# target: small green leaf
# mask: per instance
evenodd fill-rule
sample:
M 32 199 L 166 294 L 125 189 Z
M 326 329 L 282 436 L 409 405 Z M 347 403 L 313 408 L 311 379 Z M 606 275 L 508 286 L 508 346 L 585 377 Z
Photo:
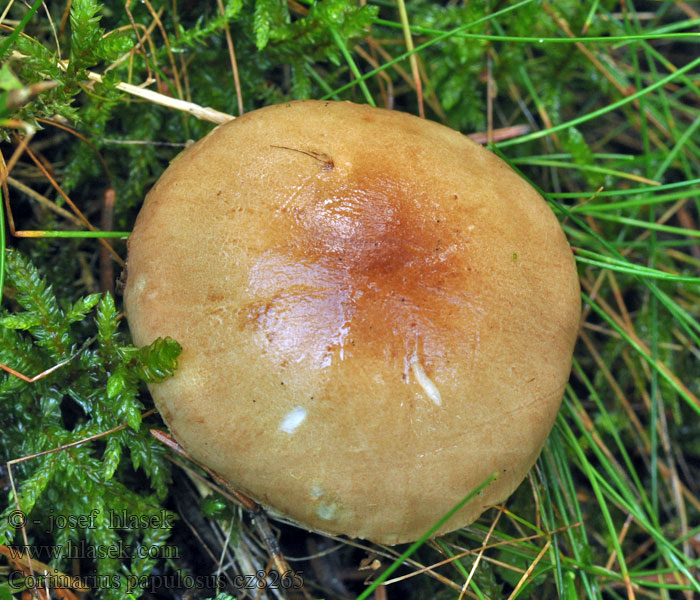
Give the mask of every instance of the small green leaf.
M 23 515 L 29 515 L 37 501 L 51 480 L 59 464 L 54 456 L 45 460 L 42 468 L 37 468 L 32 475 L 24 480 L 22 484 L 19 496 L 19 505 Z M 14 503 L 10 503 L 0 515 L 0 544 L 7 544 L 13 534 L 19 523 L 17 519 L 11 516 L 18 514 Z
M 311 81 L 303 66 L 303 63 L 299 62 L 292 65 L 291 74 L 292 72 L 292 90 L 294 98 L 303 99 L 307 99 L 312 97 L 313 90 Z
M 286 20 L 286 2 L 284 6 L 278 0 L 256 0 L 254 16 L 254 29 L 256 40 L 256 45 L 259 50 L 265 49 L 270 39 L 272 29 L 282 25 Z
M 116 31 L 105 37 L 100 40 L 95 50 L 96 55 L 101 58 L 108 61 L 114 61 L 131 50 L 134 46 L 134 41 L 131 36 L 131 32 Z
M 103 472 L 104 480 L 106 481 L 112 478 L 119 464 L 122 453 L 122 447 L 120 439 L 115 435 L 109 438 L 103 457 Z
M 104 31 L 99 27 L 101 6 L 96 0 L 73 0 L 70 11 L 71 35 L 71 59 L 69 63 L 69 69 L 73 72 L 92 66 L 100 60 L 96 52 Z
M 84 319 L 87 313 L 91 311 L 97 304 L 100 300 L 102 294 L 96 293 L 84 297 L 75 302 L 71 308 L 66 314 L 66 319 L 71 323 Z
M 107 293 L 101 299 L 98 306 L 96 320 L 98 332 L 98 340 L 102 346 L 108 345 L 113 336 L 115 335 L 118 325 L 117 321 L 118 313 L 115 306 L 113 297 Z
M 169 338 L 158 338 L 148 346 L 139 349 L 136 356 L 137 364 L 134 372 L 139 379 L 148 383 L 153 382 L 159 382 L 173 375 L 178 366 L 177 359 L 181 353 L 182 349 L 179 343 Z
M 7 582 L 0 585 L 0 600 L 13 600 L 13 594 L 16 590 L 12 589 L 11 585 Z
M 224 499 L 217 495 L 211 495 L 204 498 L 201 503 L 201 509 L 203 514 L 208 518 L 215 519 L 223 517 L 228 508 L 228 505 Z
M 566 134 L 563 138 L 563 143 L 565 147 L 571 154 L 574 160 L 578 164 L 593 164 L 596 162 L 592 151 L 581 132 L 576 127 L 571 127 L 566 130 Z
M 135 403 L 133 403 L 126 407 L 125 414 L 127 423 L 134 431 L 138 431 L 140 428 L 142 420 L 140 407 Z
M 10 69 L 7 63 L 0 66 L 0 90 L 20 89 L 24 86 L 22 84 Z
M 109 399 L 112 399 L 119 395 L 124 389 L 127 383 L 126 374 L 126 370 L 123 365 L 120 365 L 110 377 L 107 382 L 106 389 L 107 395 Z
M 17 313 L 6 316 L 0 319 L 0 325 L 9 329 L 29 330 L 40 325 L 41 323 L 41 317 L 34 313 Z

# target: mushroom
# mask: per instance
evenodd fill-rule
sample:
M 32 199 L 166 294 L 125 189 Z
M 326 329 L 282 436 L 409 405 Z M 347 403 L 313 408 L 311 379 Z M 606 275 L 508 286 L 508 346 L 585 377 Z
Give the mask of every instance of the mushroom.
M 393 544 L 417 539 L 490 474 L 501 475 L 440 528 L 440 534 L 472 523 L 488 506 L 505 501 L 535 462 L 555 419 L 568 377 L 580 314 L 580 296 L 574 258 L 557 219 L 538 193 L 496 156 L 447 127 L 403 113 L 343 102 L 298 101 L 262 108 L 218 127 L 178 156 L 149 193 L 130 237 L 125 307 L 135 344 L 144 345 L 163 335 L 179 340 L 183 349 L 175 377 L 149 387 L 160 412 L 177 440 L 189 453 L 264 506 L 314 530 Z

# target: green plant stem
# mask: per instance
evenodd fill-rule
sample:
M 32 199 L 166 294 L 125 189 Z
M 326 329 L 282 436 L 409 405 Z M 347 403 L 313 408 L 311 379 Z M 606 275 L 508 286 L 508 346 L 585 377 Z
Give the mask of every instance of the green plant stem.
M 582 291 L 582 296 L 585 302 L 623 338 L 649 365 L 652 369 L 657 371 L 666 381 L 686 402 L 689 407 L 700 416 L 700 405 L 692 398 L 687 393 L 674 378 L 670 376 L 667 372 L 661 369 L 649 354 L 621 327 L 611 318 L 586 294 Z
M 506 14 L 533 2 L 535 0 L 522 0 L 513 5 L 448 31 L 416 47 L 411 51 L 404 52 L 395 58 L 386 62 L 380 67 L 378 67 L 362 75 L 357 81 L 346 84 L 334 90 L 333 94 L 339 94 L 359 83 L 376 75 L 380 72 L 390 67 L 407 59 L 414 53 L 418 53 L 425 49 L 434 45 L 478 24 Z M 324 100 L 329 99 L 332 94 L 328 94 L 321 99 Z
M 675 145 L 665 158 L 663 162 L 651 178 L 655 180 L 660 180 L 677 155 L 679 151 L 683 148 L 687 141 L 691 139 L 696 130 L 700 125 L 700 117 L 698 117 L 685 131 L 678 139 Z
M 661 224 L 656 222 L 652 222 L 615 215 L 605 213 L 592 210 L 586 212 L 598 219 L 623 224 L 650 230 L 666 232 L 667 233 L 697 238 L 700 237 L 700 231 L 692 229 Z
M 366 101 L 371 106 L 376 106 L 376 105 L 358 68 L 355 62 L 342 39 L 335 28 L 330 28 L 330 31 L 341 52 L 346 60 L 362 91 Z
M 551 198 L 576 198 L 587 197 L 595 195 L 599 197 L 624 196 L 632 196 L 651 192 L 653 193 L 700 184 L 700 178 L 694 178 L 684 181 L 669 183 L 659 186 L 649 186 L 625 189 L 609 190 L 605 190 L 598 192 L 594 191 L 572 192 L 554 192 L 547 194 Z
M 461 38 L 480 40 L 521 43 L 536 43 L 540 44 L 555 43 L 598 43 L 627 42 L 639 40 L 678 38 L 699 38 L 700 34 L 695 32 L 675 33 L 663 33 L 640 35 L 576 37 L 537 37 L 482 34 L 472 34 L 464 32 L 460 32 L 454 35 Z M 413 25 L 409 27 L 412 33 L 419 35 L 442 35 L 446 32 L 440 30 Z M 403 28 L 403 24 L 383 19 L 377 19 L 373 22 L 379 25 L 399 29 Z M 697 26 L 697 24 L 689 23 L 688 27 Z
M 700 277 L 683 276 L 665 272 L 657 269 L 624 261 L 582 248 L 575 248 L 576 260 L 589 264 L 593 264 L 615 270 L 619 268 L 621 272 L 625 272 L 643 277 L 650 277 L 660 279 L 691 283 L 700 283 Z
M 125 231 L 53 231 L 31 230 L 26 230 L 21 232 L 21 237 L 34 238 L 70 238 L 87 239 L 110 238 L 125 239 L 129 236 L 131 232 Z
M 700 65 L 700 56 L 683 67 L 671 73 L 665 77 L 646 87 L 624 98 L 605 107 L 591 112 L 584 115 L 544 130 L 537 131 L 514 139 L 498 143 L 497 146 L 501 148 L 507 147 L 541 138 L 554 133 L 576 126 L 594 119 L 607 113 L 622 107 L 647 94 L 659 88 L 664 86 L 681 75 L 691 70 Z
M 365 600 L 375 590 L 419 548 L 425 541 L 431 537 L 453 516 L 469 501 L 473 498 L 497 478 L 498 472 L 491 475 L 451 509 L 420 538 L 415 542 L 402 554 L 395 560 L 393 564 L 382 573 L 356 600 Z

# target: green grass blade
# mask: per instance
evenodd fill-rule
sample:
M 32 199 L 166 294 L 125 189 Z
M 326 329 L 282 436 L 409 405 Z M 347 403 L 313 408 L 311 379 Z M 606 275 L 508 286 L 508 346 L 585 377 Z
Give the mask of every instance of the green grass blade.
M 35 1 L 16 27 L 12 31 L 8 37 L 0 44 L 0 57 L 3 57 L 7 51 L 24 29 L 30 20 L 43 3 L 43 0 L 35 0 Z
M 478 486 L 451 509 L 420 538 L 409 546 L 409 548 L 400 555 L 393 564 L 389 567 L 361 594 L 357 598 L 357 600 L 365 600 L 373 592 L 395 571 L 421 546 L 431 537 L 468 502 L 478 494 L 497 478 L 498 473 L 494 473 Z

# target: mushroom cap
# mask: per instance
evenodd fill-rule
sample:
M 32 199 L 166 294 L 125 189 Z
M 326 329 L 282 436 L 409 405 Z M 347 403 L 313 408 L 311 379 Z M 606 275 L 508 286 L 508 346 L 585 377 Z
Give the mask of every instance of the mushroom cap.
M 535 461 L 554 422 L 568 377 L 580 314 L 579 285 L 572 253 L 556 217 L 535 190 L 496 156 L 447 127 L 402 113 L 344 102 L 298 101 L 259 109 L 218 127 L 178 156 L 149 193 L 130 237 L 125 308 L 136 345 L 169 335 L 183 346 L 175 377 L 149 387 L 157 406 L 176 439 L 190 454 L 263 505 L 311 529 L 392 544 L 417 539 L 494 471 L 500 476 L 450 519 L 439 533 L 464 526 L 513 492 Z

